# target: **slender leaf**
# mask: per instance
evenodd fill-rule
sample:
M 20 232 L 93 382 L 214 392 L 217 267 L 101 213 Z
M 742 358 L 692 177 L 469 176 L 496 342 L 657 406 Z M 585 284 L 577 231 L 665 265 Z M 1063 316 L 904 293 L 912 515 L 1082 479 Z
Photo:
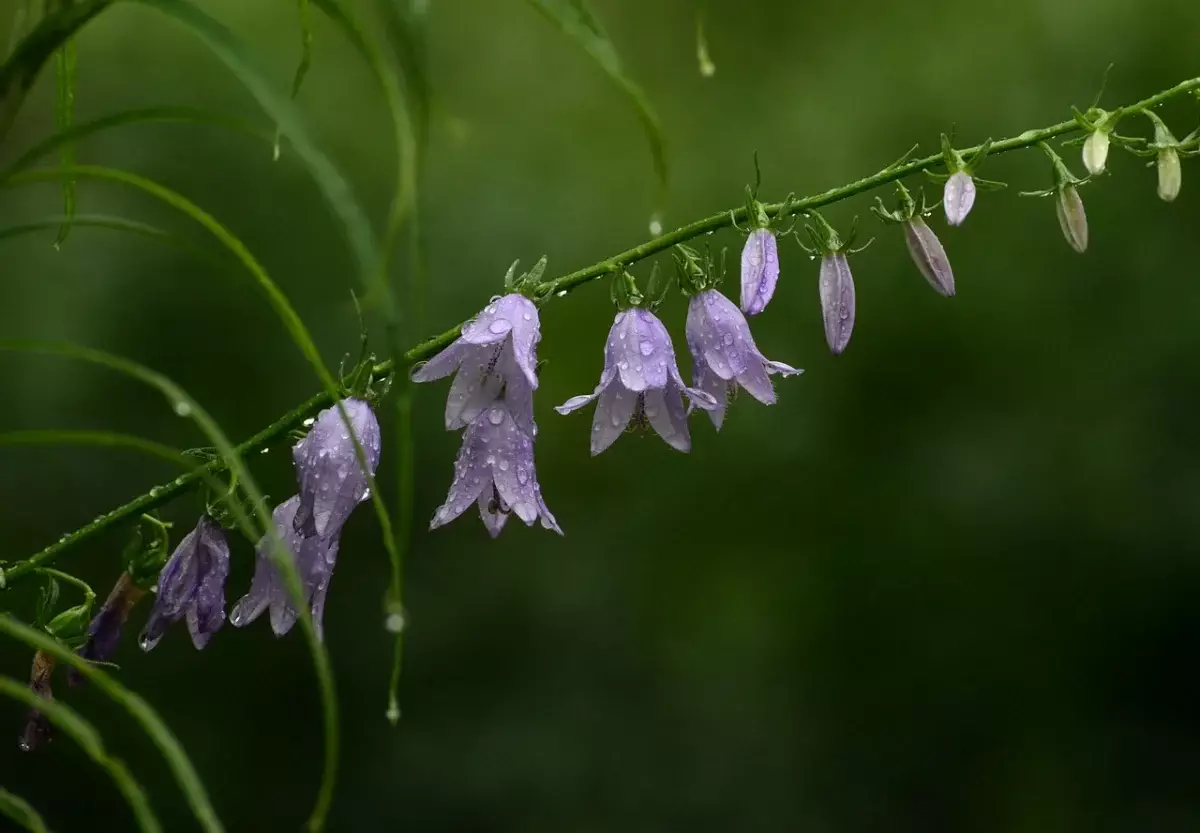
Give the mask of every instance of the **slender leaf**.
M 121 761 L 108 754 L 98 731 L 71 708 L 57 701 L 44 699 L 16 680 L 0 676 L 0 695 L 7 696 L 41 712 L 55 727 L 74 740 L 88 756 L 108 772 L 132 810 L 139 829 L 145 833 L 161 833 L 162 829 L 151 809 L 146 794 Z M 7 615 L 1 615 L 0 630 L 28 644 L 33 644 L 26 636 L 36 637 L 38 642 L 44 642 L 54 646 L 54 650 L 46 650 L 39 645 L 33 646 L 50 654 L 75 656 L 51 638 L 17 622 Z
M 309 0 L 298 0 L 298 6 L 297 10 L 301 34 L 301 56 L 294 74 L 291 89 L 291 96 L 293 100 L 297 98 L 301 89 L 305 78 L 311 66 L 313 37 L 311 27 L 310 5 Z M 274 138 L 273 149 L 273 157 L 276 161 L 280 158 L 281 148 L 282 128 L 277 126 Z
M 77 53 L 74 38 L 69 38 L 56 52 L 57 80 L 57 90 L 55 114 L 55 130 L 61 133 L 71 130 L 74 119 Z M 76 212 L 76 183 L 73 177 L 64 176 L 62 183 L 64 207 L 64 221 L 59 230 L 54 243 L 56 248 L 60 247 L 66 240 L 69 234 L 72 220 Z M 67 141 L 60 146 L 60 162 L 63 167 L 72 167 L 75 163 L 75 142 Z
M 5 816 L 22 828 L 30 833 L 51 833 L 39 813 L 29 803 L 19 796 L 0 787 L 0 815 Z
M 649 143 L 654 167 L 659 187 L 659 205 L 664 201 L 669 179 L 664 140 L 660 121 L 644 93 L 626 72 L 614 45 L 585 0 L 526 0 L 560 28 L 562 32 L 584 49 L 628 97 L 635 108 Z
M 95 228 L 131 233 L 154 239 L 202 258 L 217 266 L 224 266 L 223 262 L 215 255 L 197 243 L 183 236 L 137 221 L 115 216 L 88 214 L 76 214 L 73 220 L 73 226 Z M 12 238 L 47 230 L 60 228 L 66 219 L 60 216 L 54 216 L 6 227 L 0 227 L 0 240 Z
M 28 93 L 45 63 L 54 55 L 55 51 L 95 16 L 113 4 L 114 0 L 77 0 L 71 3 L 59 5 L 45 15 L 31 31 L 21 39 L 6 62 L 0 68 L 0 143 L 4 139 Z

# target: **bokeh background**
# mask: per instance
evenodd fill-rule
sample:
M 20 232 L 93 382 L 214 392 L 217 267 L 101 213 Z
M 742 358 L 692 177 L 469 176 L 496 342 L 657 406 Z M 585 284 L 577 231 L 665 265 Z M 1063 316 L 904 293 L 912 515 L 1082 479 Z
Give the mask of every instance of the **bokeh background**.
M 876 244 L 855 259 L 859 322 L 848 352 L 831 358 L 822 337 L 814 264 L 786 241 L 779 293 L 754 330 L 767 355 L 808 369 L 804 377 L 780 381 L 777 407 L 738 399 L 721 434 L 697 416 L 692 454 L 681 456 L 653 437 L 627 436 L 596 460 L 588 457 L 589 416 L 558 417 L 550 407 L 595 385 L 612 308 L 601 283 L 550 304 L 543 317 L 538 474 L 566 538 L 513 524 L 493 543 L 474 514 L 433 535 L 422 529 L 448 488 L 458 438 L 440 425 L 444 383 L 418 393 L 417 531 L 405 589 L 410 617 L 399 729 L 383 720 L 390 645 L 381 626 L 386 560 L 372 513 L 362 509 L 347 528 L 325 620 L 344 721 L 343 757 L 331 831 L 878 831 L 1050 833 L 1200 829 L 1200 607 L 1200 311 L 1198 189 L 1188 164 L 1179 201 L 1163 205 L 1143 161 L 1114 150 L 1110 174 L 1084 190 L 1093 246 L 1079 257 L 1062 240 L 1050 201 L 1018 198 L 1016 191 L 1049 187 L 1049 164 L 1034 150 L 993 159 L 983 175 L 1012 183 L 1008 191 L 982 194 L 966 226 L 951 233 L 935 218 L 957 272 L 959 296 L 936 296 L 910 264 L 899 233 L 868 218 L 866 197 L 828 211 L 843 228 L 857 213 Z M 597 11 L 663 119 L 675 179 L 664 219 L 669 227 L 738 204 L 759 151 L 767 199 L 816 192 L 881 168 L 917 141 L 929 151 L 952 126 L 965 144 L 1055 122 L 1090 102 L 1112 61 L 1105 103 L 1122 105 L 1195 75 L 1200 6 L 1169 0 L 1000 0 L 818 4 L 762 0 L 705 3 L 715 77 L 697 72 L 694 2 L 595 0 Z M 465 318 L 496 290 L 510 261 L 546 255 L 558 275 L 644 240 L 655 194 L 648 151 L 628 104 L 581 51 L 520 0 L 432 2 L 428 33 L 435 114 L 422 195 L 430 269 L 424 336 Z M 49 233 L 3 243 L 3 337 L 64 338 L 128 355 L 173 376 L 240 439 L 317 390 L 317 382 L 246 274 L 134 237 L 81 228 L 56 252 Z M 322 740 L 314 683 L 298 633 L 276 641 L 264 623 L 223 631 L 201 655 L 177 629 L 149 656 L 130 637 L 117 653 L 121 678 L 155 704 L 190 752 L 230 831 L 298 830 L 316 790 Z M 352 263 L 338 229 L 301 166 L 249 138 L 198 127 L 138 126 L 97 136 L 79 146 L 80 160 L 129 168 L 188 194 L 243 238 L 289 294 L 332 363 L 356 346 Z M 235 79 L 183 30 L 143 7 L 115 7 L 79 38 L 79 119 L 148 104 L 189 104 L 238 113 L 271 128 Z M 117 451 L 7 448 L 0 468 L 4 559 L 17 559 L 174 473 L 157 462 Z M 5 398 L 0 428 L 108 428 L 188 447 L 204 441 L 154 394 L 88 366 L 8 355 L 0 361 Z M 314 65 L 300 100 L 315 130 L 381 223 L 395 164 L 385 109 L 367 71 L 334 29 L 316 14 Z M 130 830 L 133 822 L 108 781 L 66 738 L 31 756 L 16 751 L 21 708 L 0 705 L 0 783 L 32 800 L 55 830 Z M 196 829 L 161 760 L 129 719 L 93 691 L 61 688 L 146 784 L 169 831 Z M 215 0 L 203 4 L 256 46 L 286 86 L 299 52 L 294 3 Z M 85 182 L 80 210 L 124 214 L 204 239 L 200 231 L 136 193 Z M 53 77 L 47 72 L 2 151 L 7 160 L 52 129 Z M 61 561 L 106 592 L 120 564 L 118 536 L 73 551 Z M 4 225 L 59 212 L 56 187 L 8 189 L 0 200 Z M 252 461 L 268 493 L 282 499 L 294 488 L 286 447 Z M 1196 124 L 1196 102 L 1179 100 L 1161 111 L 1181 137 Z M 248 585 L 252 548 L 237 541 L 230 599 Z M 200 509 L 192 495 L 166 510 L 182 534 Z M 662 312 L 682 351 L 684 300 L 675 297 Z M 4 645 L 3 673 L 25 677 L 28 654 Z M 7 593 L 3 608 L 31 615 L 32 586 Z M 736 233 L 712 242 L 740 248 Z

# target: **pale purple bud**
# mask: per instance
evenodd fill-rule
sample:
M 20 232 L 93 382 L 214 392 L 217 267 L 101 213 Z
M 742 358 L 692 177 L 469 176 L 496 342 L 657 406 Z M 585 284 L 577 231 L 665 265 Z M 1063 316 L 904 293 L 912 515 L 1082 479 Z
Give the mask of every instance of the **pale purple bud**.
M 1181 165 L 1178 153 L 1174 147 L 1164 149 L 1158 154 L 1157 161 L 1158 183 L 1158 195 L 1163 201 L 1171 202 L 1175 200 L 1181 190 Z
M 1088 227 L 1086 215 L 1082 201 L 1074 185 L 1067 185 L 1058 191 L 1056 203 L 1056 213 L 1064 236 L 1073 249 L 1080 253 L 1086 252 L 1088 244 Z
M 327 538 L 335 537 L 357 505 L 368 498 L 370 478 L 360 465 L 354 443 L 338 408 L 333 406 L 321 412 L 306 437 L 294 446 L 293 455 L 299 486 L 300 503 L 294 519 L 297 529 L 306 537 L 321 536 Z M 370 405 L 362 400 L 350 398 L 342 401 L 351 428 L 361 445 L 371 476 L 378 467 L 381 451 L 380 427 Z
M 723 423 L 728 395 L 741 386 L 763 404 L 774 404 L 776 397 L 769 375 L 777 373 L 787 377 L 804 372 L 786 364 L 769 360 L 757 348 L 747 322 L 738 307 L 717 290 L 710 289 L 693 296 L 689 304 L 686 329 L 687 341 L 693 357 L 695 387 L 712 395 L 718 406 L 708 413 L 718 430 Z
M 973 206 L 976 194 L 976 186 L 971 176 L 964 171 L 959 171 L 950 175 L 945 184 L 943 200 L 945 212 L 948 223 L 952 226 L 959 226 L 966 218 Z
M 846 256 L 840 252 L 824 255 L 820 268 L 820 295 L 827 343 L 833 354 L 838 355 L 844 351 L 850 339 L 855 320 L 855 289 L 852 275 Z
M 955 295 L 955 285 L 954 276 L 943 246 L 935 234 L 920 215 L 916 214 L 904 224 L 906 242 L 911 256 L 916 266 L 932 287 L 941 294 L 948 297 Z
M 590 395 L 575 396 L 555 409 L 561 414 L 566 414 L 598 400 L 591 437 L 591 454 L 597 455 L 609 447 L 634 419 L 643 424 L 647 421 L 670 447 L 685 452 L 690 451 L 690 437 L 687 424 L 687 411 L 680 397 L 685 394 L 693 405 L 707 411 L 715 410 L 719 405 L 710 393 L 686 386 L 679 372 L 670 335 L 659 319 L 649 311 L 635 307 L 617 313 L 606 344 L 604 367 L 599 384 Z
M 777 241 L 773 232 L 766 228 L 759 228 L 750 233 L 743 249 L 741 265 L 741 307 L 743 312 L 751 316 L 761 313 L 770 301 L 775 291 L 780 271 Z
M 138 643 L 146 651 L 152 650 L 165 633 L 170 623 L 185 618 L 196 649 L 203 649 L 225 620 L 224 585 L 229 572 L 230 552 L 223 529 L 205 514 L 200 519 L 195 529 L 184 537 L 159 574 L 154 606 Z
M 1085 167 L 1091 175 L 1100 175 L 1106 170 L 1106 163 L 1110 146 L 1110 137 L 1108 132 L 1103 130 L 1094 130 L 1087 137 L 1083 146 L 1082 157 Z

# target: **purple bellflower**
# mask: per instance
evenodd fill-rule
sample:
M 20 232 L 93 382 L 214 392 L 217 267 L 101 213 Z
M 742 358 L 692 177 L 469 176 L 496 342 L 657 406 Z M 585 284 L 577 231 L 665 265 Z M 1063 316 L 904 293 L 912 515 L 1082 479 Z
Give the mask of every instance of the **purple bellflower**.
M 648 310 L 634 307 L 617 313 L 606 344 L 604 368 L 598 385 L 590 395 L 575 396 L 555 409 L 561 414 L 567 414 L 597 400 L 591 439 L 591 454 L 597 455 L 609 447 L 634 419 L 641 425 L 647 421 L 669 446 L 684 452 L 690 451 L 690 437 L 687 424 L 687 412 L 680 396 L 685 394 L 694 406 L 710 412 L 719 406 L 711 394 L 685 385 L 678 369 L 670 336 L 661 321 Z
M 184 537 L 159 574 L 154 606 L 138 643 L 146 651 L 152 650 L 165 633 L 170 623 L 185 618 L 194 646 L 202 650 L 225 621 L 224 586 L 230 567 L 230 551 L 222 526 L 205 514 L 200 519 L 195 529 Z
M 428 382 L 456 373 L 446 402 L 445 423 L 448 430 L 456 430 L 474 422 L 496 399 L 503 398 L 510 413 L 526 433 L 532 436 L 536 430 L 533 418 L 532 395 L 538 385 L 536 347 L 540 339 L 540 323 L 536 306 L 525 296 L 515 292 L 496 299 L 463 327 L 459 339 L 412 373 L 414 382 Z
M 715 289 L 707 289 L 691 297 L 687 318 L 686 337 L 693 358 L 695 386 L 714 397 L 717 407 L 709 411 L 709 416 L 718 431 L 722 425 L 729 393 L 741 386 L 763 404 L 774 404 L 776 398 L 769 376 L 772 372 L 787 376 L 804 372 L 786 364 L 767 360 L 757 348 L 745 318 L 737 306 Z
M 458 517 L 474 503 L 478 505 L 481 517 L 490 535 L 498 537 L 510 514 L 515 514 L 529 527 L 539 518 L 544 528 L 563 534 L 542 496 L 534 467 L 533 438 L 516 421 L 504 401 L 496 401 L 467 426 L 455 465 L 455 475 L 445 503 L 437 510 L 430 524 L 431 530 L 443 526 Z
M 753 316 L 762 312 L 773 296 L 779 277 L 780 269 L 777 240 L 774 232 L 769 228 L 757 228 L 750 232 L 746 240 L 741 259 L 741 309 L 746 315 Z
M 369 479 L 359 462 L 354 444 L 338 409 L 331 407 L 321 412 L 306 437 L 294 446 L 293 455 L 299 486 L 300 503 L 294 518 L 297 530 L 305 537 L 336 537 L 355 507 L 369 497 Z M 380 426 L 369 404 L 361 399 L 349 398 L 342 402 L 354 433 L 362 447 L 372 476 L 378 467 L 381 451 Z
M 293 496 L 275 508 L 273 515 L 274 531 L 295 563 L 303 588 L 305 603 L 310 606 L 318 636 L 322 635 L 322 617 L 325 599 L 335 563 L 339 544 L 337 536 L 330 538 L 319 536 L 306 537 L 296 529 L 294 521 L 301 504 L 301 496 Z M 298 617 L 298 611 L 282 577 L 271 557 L 272 537 L 265 534 L 258 544 L 255 571 L 249 591 L 236 604 L 230 614 L 229 620 L 236 628 L 248 625 L 269 609 L 270 624 L 274 633 L 280 637 L 289 631 Z

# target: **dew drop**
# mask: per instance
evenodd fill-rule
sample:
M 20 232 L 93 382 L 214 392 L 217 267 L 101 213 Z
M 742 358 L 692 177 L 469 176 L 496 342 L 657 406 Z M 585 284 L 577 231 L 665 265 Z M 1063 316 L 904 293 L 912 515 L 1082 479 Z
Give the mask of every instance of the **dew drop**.
M 507 332 L 512 329 L 511 323 L 505 319 L 501 318 L 497 318 L 490 323 L 488 329 L 491 333 L 499 335 Z
M 725 333 L 722 339 L 725 346 L 731 346 L 734 341 L 733 335 L 729 333 Z
M 489 421 L 494 425 L 499 425 L 503 423 L 504 419 L 504 412 L 498 408 L 493 408 L 489 414 Z
M 663 232 L 663 223 L 660 215 L 656 213 L 651 218 L 649 222 L 649 233 L 653 236 L 660 236 Z
M 559 292 L 555 293 L 556 297 L 565 297 L 568 293 L 566 289 L 558 291 Z
M 385 628 L 389 633 L 398 634 L 404 630 L 406 623 L 405 617 L 402 613 L 394 611 L 388 614 L 385 619 Z
M 315 418 L 309 417 L 303 421 L 302 425 L 305 427 L 311 427 L 315 422 Z
M 174 405 L 174 410 L 177 415 L 181 417 L 187 417 L 191 415 L 192 411 L 192 407 L 187 402 L 181 401 L 177 401 Z
M 506 471 L 509 469 L 510 465 L 509 461 L 506 459 L 501 459 L 498 464 L 499 469 L 502 471 Z
M 652 341 L 648 339 L 645 339 L 640 342 L 639 349 L 643 357 L 648 357 L 652 355 L 655 349 Z

